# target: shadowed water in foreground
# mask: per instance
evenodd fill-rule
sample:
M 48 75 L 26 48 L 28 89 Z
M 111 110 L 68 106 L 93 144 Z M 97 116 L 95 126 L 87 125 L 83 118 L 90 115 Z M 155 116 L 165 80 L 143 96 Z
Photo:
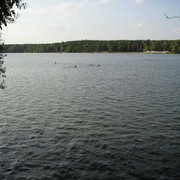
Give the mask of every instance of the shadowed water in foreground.
M 7 72 L 6 89 L 0 92 L 0 179 L 96 179 L 176 179 L 180 178 L 179 170 L 180 144 L 179 140 L 180 120 L 180 55 L 154 55 L 132 54 L 9 54 L 6 60 Z

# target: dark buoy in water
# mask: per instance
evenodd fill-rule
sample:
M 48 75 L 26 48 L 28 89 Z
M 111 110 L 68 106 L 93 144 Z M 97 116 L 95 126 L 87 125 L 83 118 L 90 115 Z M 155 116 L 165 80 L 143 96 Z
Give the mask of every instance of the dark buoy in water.
M 97 66 L 100 67 L 100 65 Z
M 75 64 L 75 69 L 77 67 Z

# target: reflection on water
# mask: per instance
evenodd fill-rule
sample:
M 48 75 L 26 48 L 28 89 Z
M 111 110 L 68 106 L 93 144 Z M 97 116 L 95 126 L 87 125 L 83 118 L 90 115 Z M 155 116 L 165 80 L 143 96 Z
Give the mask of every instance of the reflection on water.
M 180 55 L 154 55 L 132 54 L 9 54 L 6 60 L 7 72 L 6 89 L 0 92 L 0 179 L 104 179 L 176 179 L 180 178 L 179 169 L 179 156 L 180 148 L 179 144 L 180 106 Z

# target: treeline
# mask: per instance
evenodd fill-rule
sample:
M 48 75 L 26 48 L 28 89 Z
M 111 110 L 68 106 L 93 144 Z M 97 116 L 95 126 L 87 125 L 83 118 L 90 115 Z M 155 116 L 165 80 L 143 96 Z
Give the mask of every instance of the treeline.
M 93 40 L 84 40 L 80 41 L 71 41 L 59 43 L 45 44 L 20 44 L 4 45 L 4 52 L 7 53 L 20 53 L 31 52 L 35 53 L 52 52 L 66 52 L 71 53 L 86 52 L 137 52 L 158 51 L 164 51 L 172 53 L 180 53 L 180 40 L 113 40 L 109 41 Z

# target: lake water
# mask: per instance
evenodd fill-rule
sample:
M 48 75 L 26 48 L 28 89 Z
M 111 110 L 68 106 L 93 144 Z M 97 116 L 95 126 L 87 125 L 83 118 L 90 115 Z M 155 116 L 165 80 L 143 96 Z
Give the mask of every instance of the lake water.
M 9 180 L 22 179 L 34 180 L 55 179 L 69 180 L 86 179 L 93 180 L 97 179 L 108 180 L 131 179 L 180 179 L 180 69 L 180 55 L 126 54 L 52 54 L 34 54 L 9 54 L 5 59 L 5 66 L 7 67 L 6 90 L 0 90 L 0 178 Z

